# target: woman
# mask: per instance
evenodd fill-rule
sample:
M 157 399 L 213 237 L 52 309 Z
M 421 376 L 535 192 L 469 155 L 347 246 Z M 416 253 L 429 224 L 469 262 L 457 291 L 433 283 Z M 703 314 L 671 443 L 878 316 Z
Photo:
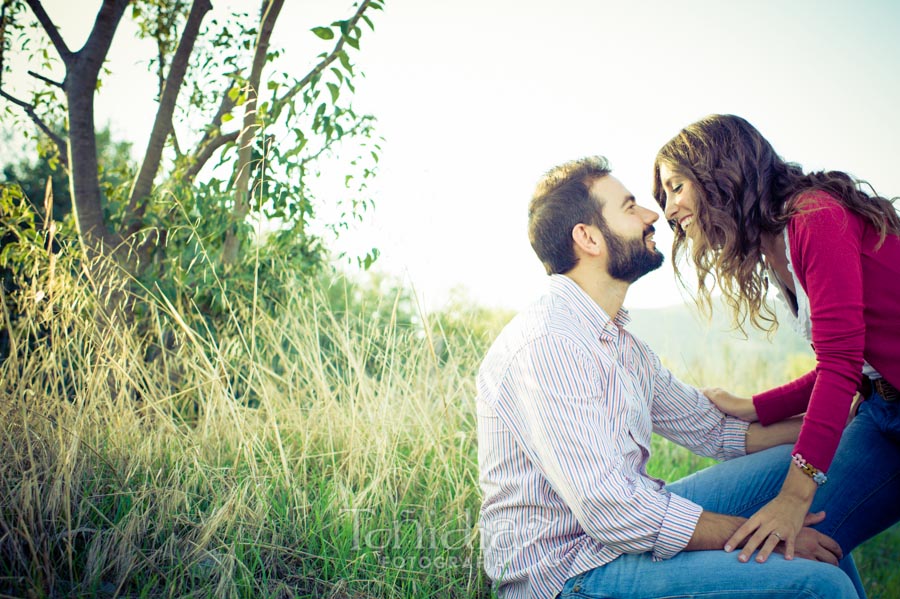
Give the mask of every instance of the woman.
M 655 165 L 654 195 L 675 232 L 673 264 L 687 254 L 698 271 L 698 302 L 711 308 L 710 292 L 717 283 L 739 327 L 749 324 L 770 331 L 778 324 L 764 298 L 770 281 L 779 288 L 798 329 L 811 341 L 816 355 L 816 370 L 786 385 L 744 400 L 717 389 L 708 395 L 726 413 L 767 424 L 805 412 L 803 423 L 780 493 L 738 529 L 725 545 L 726 552 L 745 543 L 739 557 L 744 562 L 759 548 L 758 561 L 765 561 L 775 546 L 783 542 L 788 560 L 793 555 L 796 536 L 808 511 L 825 505 L 828 512 L 818 530 L 835 538 L 847 553 L 862 541 L 900 520 L 900 409 L 897 388 L 900 384 L 900 219 L 890 200 L 862 192 L 859 183 L 843 172 L 804 173 L 797 164 L 784 162 L 757 130 L 744 119 L 730 115 L 712 115 L 685 128 L 659 151 Z M 865 399 L 852 422 L 844 431 L 858 389 Z

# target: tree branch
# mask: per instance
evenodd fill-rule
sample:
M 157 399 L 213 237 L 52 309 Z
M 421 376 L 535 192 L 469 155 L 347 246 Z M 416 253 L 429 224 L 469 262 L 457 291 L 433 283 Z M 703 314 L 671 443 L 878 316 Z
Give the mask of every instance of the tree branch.
M 205 145 L 197 150 L 192 158 L 191 164 L 184 175 L 185 182 L 191 182 L 219 148 L 226 144 L 237 140 L 239 133 L 237 130 L 228 134 L 222 134 L 212 139 Z
M 229 94 L 230 86 L 223 94 L 222 100 L 216 114 L 213 118 L 211 123 L 206 129 L 201 139 L 197 144 L 192 154 L 196 156 L 215 134 L 219 132 L 224 115 L 230 112 L 235 107 L 235 102 Z
M 51 79 L 37 73 L 34 71 L 30 70 L 26 72 L 31 76 L 50 85 L 57 87 L 64 90 L 64 84 L 60 82 Z
M 161 40 L 157 39 L 157 46 L 158 54 L 157 58 L 158 62 L 157 68 L 158 90 L 158 98 L 162 98 L 165 86 L 165 58 L 163 44 Z
M 50 39 L 54 47 L 67 67 L 73 57 L 73 53 L 69 49 L 62 38 L 57 27 L 53 23 L 44 9 L 40 0 L 26 0 L 26 2 L 33 12 Z
M 190 165 L 184 175 L 184 180 L 188 182 L 193 180 L 205 164 L 212 156 L 216 150 L 226 143 L 236 141 L 239 131 L 222 135 L 220 129 L 224 116 L 230 112 L 235 106 L 235 101 L 229 93 L 231 86 L 223 92 L 221 102 L 210 124 L 206 128 L 202 137 L 190 154 Z
M 320 74 L 332 63 L 338 58 L 343 49 L 345 42 L 345 36 L 341 35 L 339 40 L 331 52 L 302 79 L 297 83 L 283 96 L 273 102 L 273 106 L 277 105 L 282 106 L 288 102 L 308 85 L 314 78 Z M 347 28 L 348 33 L 353 31 L 365 11 L 371 3 L 371 0 L 364 0 L 357 11 L 347 24 Z
M 178 94 L 183 83 L 190 57 L 199 32 L 200 26 L 207 12 L 213 8 L 210 0 L 194 0 L 177 49 L 172 60 L 160 100 L 159 106 L 142 165 L 131 191 L 127 214 L 136 221 L 132 226 L 138 226 L 146 207 L 145 198 L 150 194 L 161 160 L 165 142 L 172 129 L 172 122 Z
M 180 144 L 178 140 L 176 133 L 174 129 L 169 133 L 172 139 L 172 145 L 176 155 L 176 160 L 181 158 L 183 155 Z
M 249 211 L 250 192 L 249 188 L 252 152 L 252 142 L 259 128 L 257 109 L 258 96 L 263 68 L 267 59 L 269 42 L 273 28 L 285 0 L 263 0 L 259 32 L 257 36 L 250 76 L 247 83 L 247 100 L 243 107 L 244 115 L 238 142 L 238 156 L 234 172 L 234 205 L 231 218 L 233 223 L 241 223 Z M 235 226 L 229 226 L 226 231 L 221 257 L 222 263 L 226 265 L 236 264 L 238 257 L 239 241 Z
M 174 28 L 177 20 L 178 11 L 166 5 L 172 3 L 161 2 L 157 4 L 156 20 L 155 24 L 156 28 L 153 34 L 157 45 L 157 69 L 158 91 L 158 99 L 162 97 L 166 78 L 167 56 L 171 51 L 167 43 L 167 33 Z
M 83 47 L 76 53 L 71 55 L 74 60 L 76 68 L 85 81 L 91 80 L 91 84 L 96 86 L 96 81 L 103 63 L 108 53 L 114 35 L 130 0 L 104 0 L 98 13 L 91 31 Z M 71 69 L 67 68 L 67 77 Z M 36 0 L 26 0 L 32 2 Z
M 256 108 L 257 108 L 259 89 L 261 85 L 262 71 L 266 61 L 271 34 L 285 0 L 266 0 L 263 6 L 261 17 L 260 29 L 257 38 L 248 86 L 247 100 L 243 107 L 244 111 L 243 123 L 239 137 L 239 156 L 236 168 L 236 183 L 235 212 L 242 216 L 247 204 L 246 200 L 249 184 L 249 164 L 252 153 L 251 143 L 258 129 Z
M 3 0 L 0 6 L 0 87 L 2 87 L 2 78 L 5 71 L 5 58 L 4 54 L 7 46 L 7 28 L 10 24 L 9 21 L 13 18 L 7 19 L 7 11 L 10 7 L 10 3 L 6 0 Z
M 247 101 L 243 106 L 244 116 L 238 142 L 238 159 L 235 165 L 234 206 L 232 210 L 233 222 L 242 222 L 249 210 L 249 197 L 250 165 L 252 157 L 252 142 L 259 129 L 257 110 L 258 95 L 262 76 L 262 71 L 267 59 L 270 37 L 285 0 L 264 0 L 259 31 L 257 36 L 250 76 L 247 83 Z M 238 241 L 233 227 L 229 227 L 226 232 L 221 261 L 225 264 L 233 264 L 237 261 Z
M 59 155 L 60 162 L 66 169 L 68 168 L 67 145 L 64 139 L 52 131 L 42 119 L 37 114 L 33 105 L 18 99 L 0 89 L 0 96 L 23 109 L 28 116 L 52 142 L 56 145 Z
M 330 150 L 333 144 L 340 140 L 338 138 L 333 138 L 326 141 L 320 149 L 314 154 L 308 156 L 300 160 L 300 165 L 304 166 L 313 162 L 322 156 L 325 152 Z M 350 137 L 364 126 L 368 124 L 366 117 L 364 117 L 358 121 L 349 129 L 344 132 L 343 137 Z

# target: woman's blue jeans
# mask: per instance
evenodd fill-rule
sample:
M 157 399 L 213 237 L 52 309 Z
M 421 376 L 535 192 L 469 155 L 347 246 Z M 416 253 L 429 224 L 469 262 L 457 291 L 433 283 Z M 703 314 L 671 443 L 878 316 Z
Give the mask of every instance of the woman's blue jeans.
M 844 432 L 834 461 L 828 471 L 829 481 L 818 490 L 811 511 L 826 510 L 826 520 L 813 527 L 834 538 L 847 554 L 863 542 L 900 521 L 900 402 L 886 402 L 877 393 L 861 404 L 857 415 Z
M 751 560 L 745 564 L 737 561 L 738 552 L 710 551 L 683 552 L 668 560 L 653 562 L 649 554 L 623 555 L 609 564 L 574 577 L 567 582 L 560 597 L 636 599 L 715 598 L 749 599 L 758 597 L 856 598 L 865 596 L 850 554 L 853 548 L 900 520 L 900 402 L 888 403 L 876 395 L 862 404 L 858 415 L 844 432 L 836 457 L 828 471 L 829 481 L 818 490 L 811 511 L 826 511 L 826 519 L 814 528 L 832 537 L 842 546 L 845 556 L 840 569 L 824 563 L 801 559 L 786 561 L 781 554 L 773 554 L 763 565 Z M 697 503 L 708 511 L 748 517 L 777 495 L 790 464 L 790 446 L 783 446 L 713 466 L 669 485 L 668 489 Z

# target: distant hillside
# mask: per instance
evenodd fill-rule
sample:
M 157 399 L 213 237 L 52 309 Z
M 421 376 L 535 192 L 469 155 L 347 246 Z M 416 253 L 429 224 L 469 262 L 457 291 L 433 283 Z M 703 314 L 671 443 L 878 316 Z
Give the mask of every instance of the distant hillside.
M 749 330 L 747 339 L 739 332 L 731 331 L 729 315 L 724 307 L 716 306 L 711 323 L 705 320 L 694 306 L 682 305 L 660 309 L 630 311 L 632 322 L 628 327 L 630 331 L 648 343 L 670 369 L 684 381 L 697 386 L 721 386 L 739 393 L 753 393 L 788 381 L 810 370 L 814 363 L 813 353 L 808 344 L 795 333 L 787 322 L 783 322 L 770 341 L 764 333 L 753 329 Z

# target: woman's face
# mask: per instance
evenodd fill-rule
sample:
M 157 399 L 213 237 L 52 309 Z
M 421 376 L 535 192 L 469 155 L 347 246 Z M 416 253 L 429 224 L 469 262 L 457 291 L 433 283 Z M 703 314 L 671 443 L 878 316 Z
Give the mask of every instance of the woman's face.
M 664 215 L 667 220 L 676 222 L 678 227 L 683 231 L 688 238 L 695 239 L 702 234 L 699 222 L 696 217 L 696 210 L 700 200 L 699 191 L 689 178 L 679 173 L 669 164 L 665 162 L 660 162 L 659 169 L 661 185 L 665 193 L 666 201 Z

